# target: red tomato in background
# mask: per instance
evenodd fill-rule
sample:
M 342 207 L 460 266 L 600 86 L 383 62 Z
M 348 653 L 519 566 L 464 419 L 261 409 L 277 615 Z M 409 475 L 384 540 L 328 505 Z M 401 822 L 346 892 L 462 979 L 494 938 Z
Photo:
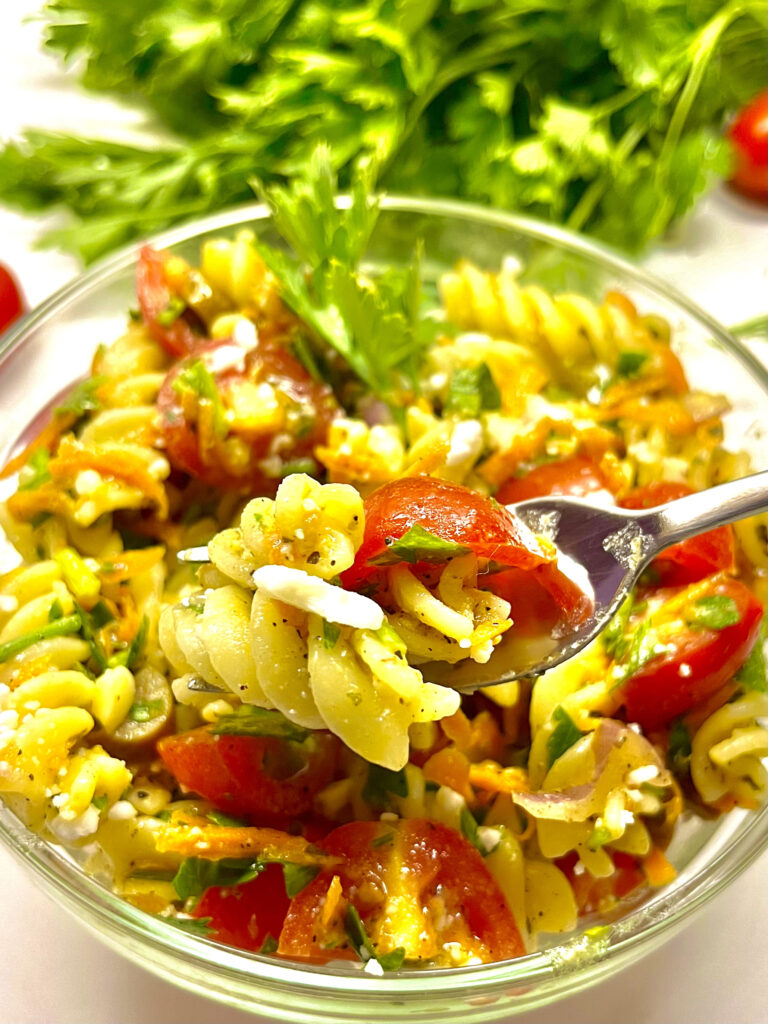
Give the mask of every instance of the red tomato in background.
M 572 887 L 580 915 L 585 915 L 599 911 L 606 912 L 616 903 L 646 883 L 646 876 L 635 857 L 619 851 L 609 850 L 608 852 L 614 864 L 615 871 L 607 877 L 595 878 L 587 871 L 576 873 L 574 869 L 579 859 L 575 851 L 556 861 L 556 865 L 565 873 Z
M 162 738 L 157 746 L 159 756 L 181 785 L 213 803 L 222 810 L 231 814 L 259 820 L 292 817 L 303 814 L 310 809 L 315 795 L 332 779 L 340 742 L 328 732 L 314 732 L 305 744 L 294 744 L 276 738 L 213 734 L 208 727 Z
M 575 497 L 584 497 L 597 491 L 609 489 L 605 476 L 596 463 L 584 456 L 575 456 L 570 458 L 542 464 L 520 477 L 512 477 L 501 485 L 495 496 L 498 501 L 505 506 L 533 498 L 554 495 L 563 495 Z
M 657 729 L 706 700 L 734 676 L 747 659 L 758 637 L 763 611 L 761 603 L 745 585 L 737 580 L 725 578 L 715 582 L 705 596 L 720 596 L 732 599 L 739 613 L 739 622 L 721 629 L 682 627 L 671 643 L 672 649 L 651 659 L 620 686 L 619 693 L 628 721 L 639 723 L 645 731 Z
M 248 424 L 234 419 L 228 425 L 228 436 L 239 438 L 250 448 L 247 464 L 238 472 L 228 465 L 217 447 L 204 454 L 195 425 L 186 418 L 181 398 L 174 388 L 174 383 L 185 368 L 198 359 L 208 366 L 223 407 L 228 408 L 239 386 L 270 384 L 283 406 L 295 412 L 295 431 L 292 435 L 288 426 L 277 429 L 282 439 L 278 457 L 284 463 L 311 456 L 316 446 L 325 440 L 330 423 L 339 411 L 331 390 L 324 384 L 314 380 L 299 362 L 283 347 L 260 332 L 257 348 L 243 352 L 241 364 L 216 370 L 215 354 L 224 347 L 234 347 L 230 340 L 199 343 L 195 354 L 176 364 L 168 373 L 158 396 L 162 431 L 169 459 L 173 466 L 213 487 L 257 493 L 274 493 L 280 478 L 266 476 L 255 463 L 267 455 L 276 433 L 249 430 Z
M 735 155 L 735 166 L 730 182 L 735 189 L 748 196 L 765 202 L 768 197 L 768 90 L 757 97 L 740 112 L 729 128 L 728 137 L 733 146 Z
M 736 569 L 736 548 L 734 531 L 730 525 L 725 525 L 672 546 L 654 559 L 652 564 L 662 586 L 674 586 L 695 582 L 717 572 L 733 573 Z M 682 483 L 656 482 L 634 490 L 619 503 L 626 509 L 648 509 L 694 493 L 692 489 Z
M 454 941 L 486 963 L 524 955 L 524 944 L 503 895 L 477 850 L 454 829 L 422 818 L 390 822 L 356 822 L 338 827 L 320 843 L 327 852 L 343 860 L 317 877 L 292 900 L 280 938 L 278 952 L 288 956 L 326 960 L 346 955 L 342 912 L 350 902 L 359 913 L 368 934 L 375 939 L 377 926 L 381 929 L 381 946 L 376 953 L 387 953 L 401 945 L 410 959 L 433 956 L 442 951 L 444 943 Z M 342 892 L 337 914 L 324 921 L 323 911 L 333 875 L 339 876 Z
M 0 332 L 6 329 L 26 311 L 26 306 L 19 286 L 14 276 L 8 268 L 0 263 Z
M 268 864 L 264 870 L 253 880 L 234 887 L 211 887 L 204 892 L 192 913 L 193 918 L 209 919 L 210 937 L 219 942 L 258 953 L 268 936 L 276 939 L 280 934 L 290 902 L 285 890 L 282 866 L 278 864 Z
M 424 476 L 399 479 L 383 485 L 365 499 L 365 534 L 353 566 L 341 576 L 346 589 L 354 589 L 381 578 L 382 568 L 368 564 L 386 552 L 390 543 L 403 537 L 413 525 L 418 525 L 440 538 L 469 548 L 477 557 L 492 560 L 501 565 L 528 569 L 551 561 L 551 556 L 541 547 L 533 534 L 518 520 L 497 503 L 459 484 Z
M 140 251 L 137 263 L 136 284 L 139 307 L 150 336 L 172 355 L 177 357 L 184 356 L 191 352 L 205 340 L 204 333 L 194 329 L 184 315 L 184 309 L 188 304 L 175 285 L 168 271 L 169 260 L 180 260 L 168 251 L 154 249 L 146 244 Z

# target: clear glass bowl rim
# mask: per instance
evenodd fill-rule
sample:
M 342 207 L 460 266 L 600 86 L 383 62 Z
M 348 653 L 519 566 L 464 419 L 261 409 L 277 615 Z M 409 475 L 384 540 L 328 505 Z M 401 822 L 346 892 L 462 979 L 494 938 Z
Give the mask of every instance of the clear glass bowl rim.
M 604 929 L 590 950 L 578 936 L 552 948 L 503 963 L 375 977 L 337 969 L 292 963 L 233 949 L 187 933 L 131 906 L 52 852 L 4 807 L 0 821 L 0 838 L 16 858 L 33 869 L 46 889 L 115 947 L 124 939 L 128 947 L 146 947 L 136 958 L 152 970 L 155 955 L 164 966 L 173 961 L 184 963 L 181 980 L 200 992 L 245 1009 L 243 997 L 226 998 L 226 986 L 238 979 L 235 987 L 252 984 L 257 1010 L 259 987 L 273 985 L 285 994 L 302 992 L 304 1006 L 311 999 L 355 1000 L 355 1014 L 343 1019 L 383 1019 L 374 1008 L 395 1000 L 403 1009 L 424 997 L 434 999 L 438 987 L 441 1000 L 460 1001 L 463 1020 L 492 1020 L 496 1010 L 484 1002 L 518 987 L 513 1013 L 579 990 L 643 955 L 674 934 L 700 909 L 748 868 L 765 851 L 768 834 L 768 807 L 751 816 L 735 842 L 682 884 L 654 898 L 651 916 L 647 907 L 639 907 Z M 739 361 L 768 396 L 768 369 L 715 319 L 665 281 L 631 263 L 609 247 L 545 222 L 463 202 L 392 195 L 381 197 L 381 210 L 463 220 L 528 236 L 589 259 L 657 293 L 696 321 L 720 345 Z M 140 243 L 168 248 L 203 234 L 269 219 L 269 209 L 262 203 L 234 207 L 207 217 L 190 221 L 116 251 L 56 291 L 0 337 L 0 362 L 41 326 L 64 311 L 66 307 L 135 262 Z M 275 1003 L 270 1009 L 289 1019 L 300 1017 Z M 220 983 L 210 987 L 204 983 L 207 970 Z M 474 1012 L 467 1006 L 466 999 L 480 996 Z M 339 206 L 348 206 L 348 197 L 340 196 Z

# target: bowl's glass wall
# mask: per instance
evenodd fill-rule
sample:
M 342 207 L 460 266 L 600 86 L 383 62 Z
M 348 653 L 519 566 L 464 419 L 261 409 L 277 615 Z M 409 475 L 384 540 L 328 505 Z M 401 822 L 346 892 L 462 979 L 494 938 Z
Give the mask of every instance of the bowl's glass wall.
M 670 937 L 699 907 L 747 867 L 767 847 L 768 811 L 729 814 L 719 821 L 685 820 L 669 852 L 680 874 L 674 885 L 649 895 L 597 934 L 581 933 L 540 952 L 505 964 L 377 977 L 328 968 L 303 967 L 240 952 L 186 934 L 131 907 L 82 874 L 70 857 L 29 833 L 5 807 L 0 805 L 0 837 L 17 857 L 28 863 L 48 892 L 121 952 L 170 980 L 234 1006 L 282 1019 L 313 1021 L 492 1021 L 515 1011 L 528 1010 L 602 979 Z M 598 299 L 611 287 L 629 294 L 641 310 L 667 317 L 693 386 L 728 394 L 734 407 L 726 422 L 726 444 L 751 450 L 755 469 L 767 468 L 768 454 L 759 439 L 765 429 L 768 380 L 764 369 L 711 319 L 668 287 L 600 248 L 551 227 L 464 205 L 390 198 L 381 217 L 368 254 L 372 268 L 409 260 L 416 238 L 424 240 L 424 273 L 429 284 L 459 259 L 469 259 L 487 269 L 497 269 L 502 258 L 513 254 L 524 263 L 526 277 L 557 291 L 578 291 Z M 117 254 L 62 290 L 0 341 L 0 465 L 40 424 L 34 418 L 88 369 L 94 349 L 121 333 L 127 310 L 135 303 L 133 279 L 136 249 Z M 157 240 L 195 261 L 202 241 L 246 227 L 270 235 L 262 207 L 250 207 L 169 232 Z

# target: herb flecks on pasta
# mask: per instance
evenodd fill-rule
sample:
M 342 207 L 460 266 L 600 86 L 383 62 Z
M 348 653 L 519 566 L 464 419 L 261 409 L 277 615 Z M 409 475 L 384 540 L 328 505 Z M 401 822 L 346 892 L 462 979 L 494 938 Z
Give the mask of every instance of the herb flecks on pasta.
M 558 572 L 555 545 L 529 531 L 514 513 L 515 502 L 565 492 L 627 507 L 649 507 L 750 472 L 748 455 L 723 445 L 726 400 L 690 390 L 667 322 L 623 296 L 550 295 L 510 260 L 496 273 L 462 263 L 441 279 L 442 307 L 432 309 L 419 288 L 418 263 L 376 277 L 357 266 L 376 218 L 375 202 L 360 191 L 346 210 L 333 207 L 333 178 L 321 154 L 299 191 L 272 195 L 296 260 L 247 234 L 205 242 L 199 269 L 173 253 L 142 249 L 137 276 L 139 309 L 120 338 L 95 353 L 91 377 L 75 386 L 44 429 L 7 467 L 17 486 L 0 508 L 0 523 L 18 555 L 0 580 L 0 794 L 14 813 L 141 909 L 251 951 L 318 960 L 354 959 L 372 973 L 419 966 L 454 967 L 520 955 L 618 907 L 626 895 L 671 882 L 678 866 L 667 850 L 683 811 L 711 816 L 760 806 L 766 793 L 765 516 L 710 532 L 662 553 L 598 640 L 576 657 L 543 675 L 466 695 L 430 681 L 432 665 L 492 665 L 508 643 L 540 644 L 589 613 L 589 599 Z M 209 565 L 178 564 L 177 550 L 207 544 Z

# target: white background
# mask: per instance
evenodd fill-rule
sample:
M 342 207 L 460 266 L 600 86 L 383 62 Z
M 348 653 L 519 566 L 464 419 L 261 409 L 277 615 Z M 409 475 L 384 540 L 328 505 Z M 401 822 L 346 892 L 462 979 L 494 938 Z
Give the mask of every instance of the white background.
M 4 849 L 0 851 L 0 1024 L 236 1024 L 256 1019 L 188 994 L 128 963 L 101 943 L 37 890 L 32 879 Z M 615 1024 L 767 1024 L 768 1010 L 768 857 L 764 857 L 661 949 L 613 979 L 583 994 L 525 1016 L 527 1024 Z M 725 323 L 735 323 L 768 310 L 768 219 L 763 211 L 722 191 L 711 197 L 672 242 L 656 249 L 645 262 L 650 268 L 688 294 Z M 7 138 L 26 125 L 131 139 L 149 136 L 151 129 L 138 113 L 101 98 L 85 95 L 50 59 L 39 53 L 40 24 L 23 19 L 40 8 L 37 0 L 0 0 L 0 137 Z M 77 262 L 64 254 L 33 249 L 46 218 L 26 218 L 0 209 L 0 259 L 15 269 L 32 305 L 43 299 L 77 272 Z

